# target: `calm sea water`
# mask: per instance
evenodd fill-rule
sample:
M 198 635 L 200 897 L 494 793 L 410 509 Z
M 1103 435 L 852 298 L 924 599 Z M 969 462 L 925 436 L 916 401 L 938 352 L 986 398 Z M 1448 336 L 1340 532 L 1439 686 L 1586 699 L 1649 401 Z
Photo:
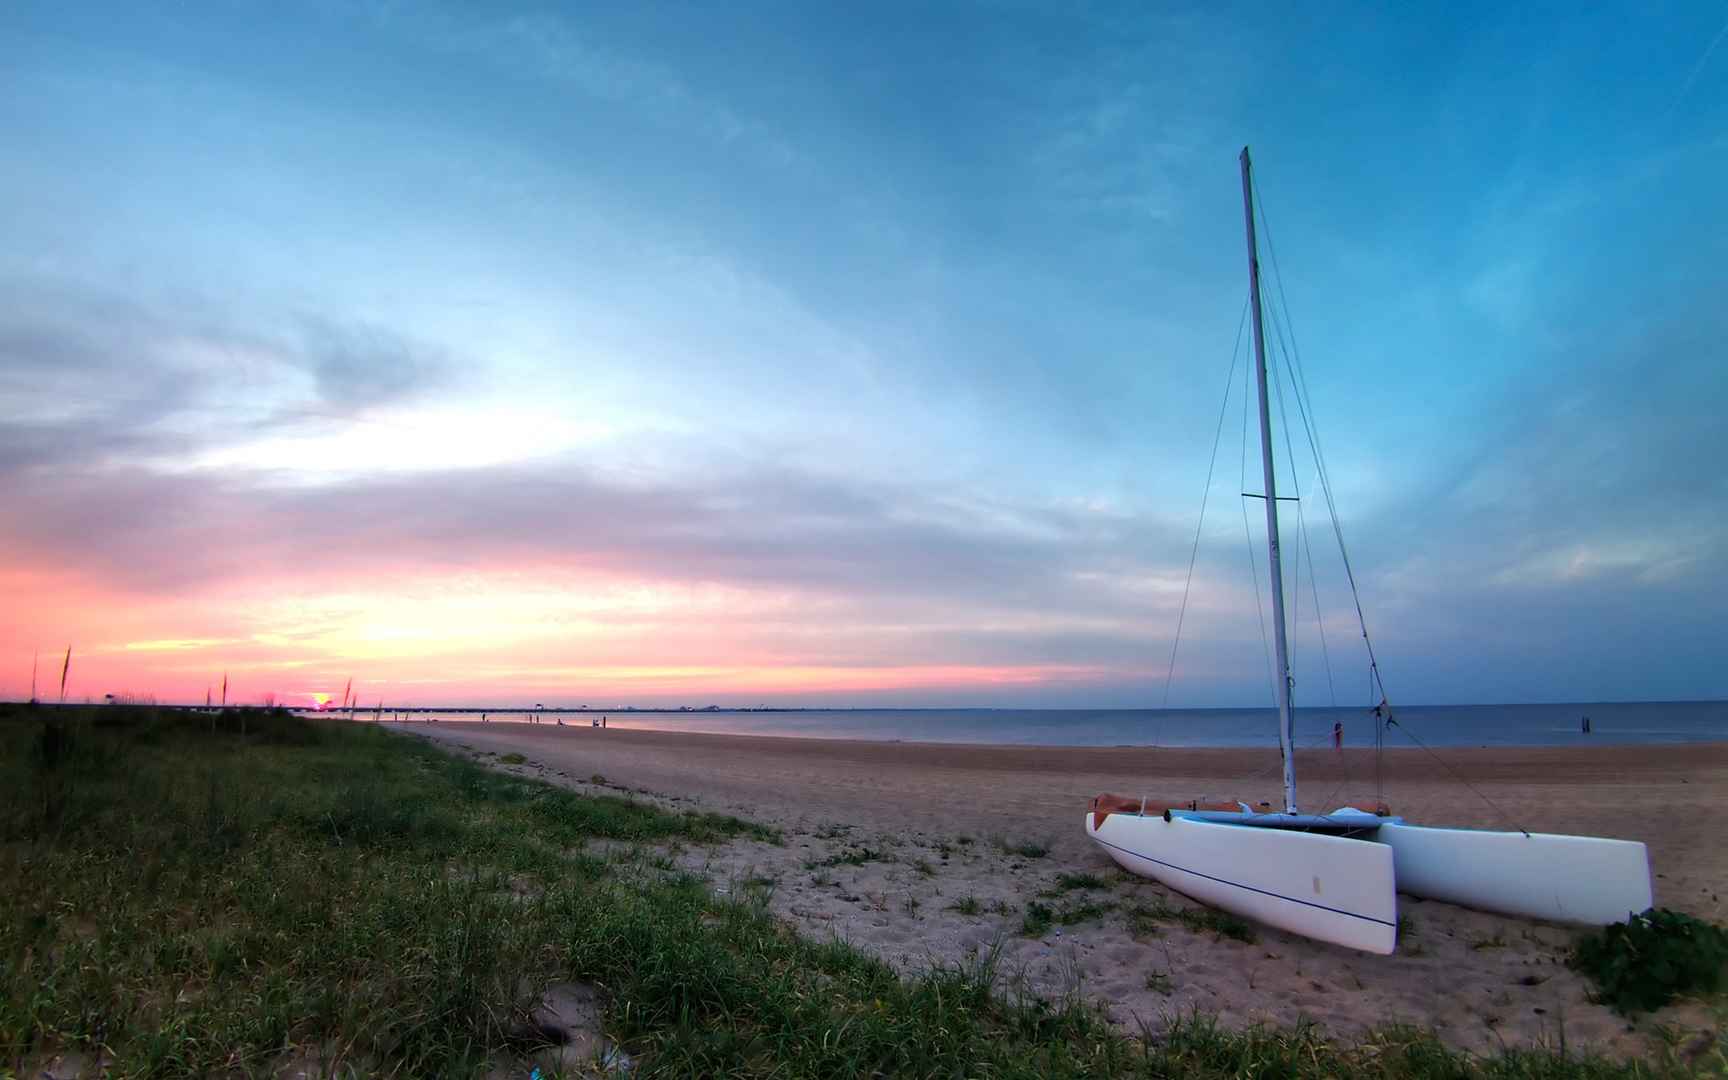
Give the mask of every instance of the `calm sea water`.
M 613 727 L 720 733 L 892 741 L 1079 746 L 1146 745 L 1229 747 L 1275 745 L 1276 715 L 1273 709 L 1119 710 L 954 710 L 806 710 L 767 712 L 604 712 Z M 1728 741 L 1728 701 L 1530 705 L 1414 706 L 1398 709 L 1399 725 L 1432 746 L 1578 745 Z M 1366 708 L 1311 708 L 1297 711 L 1296 735 L 1298 746 L 1327 746 L 1334 722 L 1343 723 L 1346 746 L 1372 746 L 1375 722 Z M 479 713 L 403 714 L 404 720 L 479 721 Z M 1414 745 L 1398 726 L 1385 732 L 1388 747 Z M 565 724 L 587 725 L 600 711 L 563 714 Z M 488 713 L 492 720 L 523 720 L 527 714 L 506 709 Z M 1593 733 L 1580 733 L 1580 720 L 1590 716 Z M 553 725 L 558 718 L 548 712 L 540 722 Z

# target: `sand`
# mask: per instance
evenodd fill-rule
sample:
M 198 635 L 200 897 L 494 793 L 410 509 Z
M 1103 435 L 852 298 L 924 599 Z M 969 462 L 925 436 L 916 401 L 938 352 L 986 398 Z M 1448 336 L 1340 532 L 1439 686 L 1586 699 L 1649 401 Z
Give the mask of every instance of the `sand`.
M 784 829 L 785 846 L 743 841 L 680 853 L 680 860 L 729 892 L 771 889 L 771 910 L 810 935 L 837 935 L 909 971 L 928 964 L 964 962 L 997 946 L 1005 984 L 1048 995 L 1078 993 L 1102 1003 L 1119 1024 L 1155 1032 L 1174 1016 L 1198 1009 L 1231 1026 L 1316 1020 L 1343 1037 L 1395 1020 L 1433 1028 L 1448 1044 L 1475 1052 L 1534 1045 L 1586 1047 L 1620 1058 L 1652 1054 L 1661 1023 L 1697 1043 L 1721 1021 L 1705 1003 L 1681 1002 L 1633 1024 L 1588 1000 L 1588 984 L 1563 964 L 1578 928 L 1503 917 L 1401 895 L 1400 914 L 1408 920 L 1397 955 L 1377 958 L 1258 926 L 1254 944 L 1131 918 L 1136 905 L 1196 906 L 1161 885 L 1122 873 L 1082 832 L 1086 800 L 1100 792 L 1258 801 L 1278 798 L 1277 750 L 976 746 L 734 736 L 529 724 L 395 724 L 487 761 L 509 752 L 525 755 L 516 772 L 587 790 L 627 791 L 666 805 L 728 812 Z M 1722 922 L 1728 883 L 1728 847 L 1717 838 L 1728 818 L 1728 743 L 1700 745 L 1450 749 L 1388 751 L 1383 760 L 1384 794 L 1396 812 L 1422 824 L 1503 827 L 1630 838 L 1649 845 L 1658 904 Z M 1299 753 L 1305 805 L 1320 807 L 1374 796 L 1371 751 Z M 1035 901 L 1066 911 L 1091 902 L 1106 910 L 1034 940 L 1020 933 L 1026 906 Z M 1097 875 L 1106 886 L 1050 895 L 1062 873 Z M 1042 856 L 1010 855 L 1005 847 L 1029 841 L 1049 848 Z

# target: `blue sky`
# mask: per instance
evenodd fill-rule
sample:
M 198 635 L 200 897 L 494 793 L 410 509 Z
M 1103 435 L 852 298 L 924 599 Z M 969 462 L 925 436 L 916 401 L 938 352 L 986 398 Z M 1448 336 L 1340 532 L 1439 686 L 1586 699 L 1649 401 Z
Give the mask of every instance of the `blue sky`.
M 1035 705 L 1157 705 L 1245 284 L 1236 153 L 1249 143 L 1366 608 L 1393 693 L 1420 702 L 1690 698 L 1728 695 L 1716 622 L 1728 604 L 1721 270 L 1728 248 L 1728 9 L 1710 3 L 1550 16 L 1486 5 L 1411 12 L 1329 5 L 1291 11 L 1071 4 L 889 5 L 561 6 L 238 3 L 171 7 L 15 4 L 0 12 L 0 384 L 0 538 L 11 599 L 0 637 L 14 691 L 33 651 L 82 642 L 90 682 L 184 695 L 227 666 L 286 694 L 357 676 L 419 701 L 480 690 L 503 699 Z M 1240 418 L 1231 406 L 1171 704 L 1251 704 L 1270 700 L 1239 511 Z M 1317 575 L 1340 702 L 1367 694 L 1334 555 Z M 1330 700 L 1312 625 L 1297 630 L 1298 700 Z

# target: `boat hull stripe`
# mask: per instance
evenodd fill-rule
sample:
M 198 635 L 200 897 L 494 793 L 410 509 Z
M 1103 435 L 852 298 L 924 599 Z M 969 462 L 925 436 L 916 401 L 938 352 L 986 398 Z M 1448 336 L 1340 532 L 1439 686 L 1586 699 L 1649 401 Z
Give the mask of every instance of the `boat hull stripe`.
M 1104 846 L 1152 862 L 1170 869 L 1280 900 L 1395 928 L 1394 922 L 1301 899 L 1292 897 L 1185 868 L 1103 840 L 1094 834 L 1091 839 Z

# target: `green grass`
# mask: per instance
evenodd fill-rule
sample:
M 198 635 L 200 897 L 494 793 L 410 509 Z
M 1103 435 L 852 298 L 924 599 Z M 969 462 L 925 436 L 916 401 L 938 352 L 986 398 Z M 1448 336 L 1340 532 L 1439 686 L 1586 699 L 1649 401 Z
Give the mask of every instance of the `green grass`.
M 1010 840 L 1005 838 L 999 841 L 999 846 L 1005 853 L 1029 859 L 1042 858 L 1048 854 L 1050 849 L 1048 844 L 1039 841 L 1027 839 L 1021 840 Z
M 1115 908 L 1114 902 L 1084 902 L 1068 907 L 1055 907 L 1034 900 L 1027 905 L 1022 923 L 1021 934 L 1030 937 L 1040 937 L 1056 925 L 1074 925 L 1097 918 Z
M 498 761 L 503 764 L 518 765 L 526 763 L 526 757 L 522 754 L 513 752 L 499 756 Z
M 286 1047 L 342 1043 L 356 1062 L 391 1062 L 410 1074 L 474 1072 L 489 1054 L 511 1049 L 517 1020 L 530 1002 L 517 975 L 540 984 L 572 974 L 555 953 L 587 914 L 575 908 L 617 888 L 605 863 L 580 851 L 590 837 L 649 843 L 773 836 L 772 832 L 720 814 L 672 814 L 622 798 L 590 798 L 488 771 L 370 727 L 253 713 L 243 739 L 234 714 L 211 720 L 161 710 L 81 711 L 50 725 L 15 715 L 0 719 L 0 935 L 0 1065 L 59 1049 L 107 1046 L 121 1075 L 196 1075 L 214 1071 L 262 1069 Z
M 1164 923 L 1175 922 L 1196 933 L 1210 933 L 1219 938 L 1227 937 L 1248 944 L 1257 942 L 1257 934 L 1252 923 L 1230 913 L 1204 906 L 1188 908 L 1176 907 L 1162 898 L 1156 898 L 1150 902 L 1137 904 L 1129 910 L 1129 925 L 1131 932 L 1139 936 L 1160 934 Z
M 950 905 L 945 909 L 967 916 L 976 916 L 982 914 L 983 906 L 975 896 L 967 895 Z
M 1063 872 L 1058 875 L 1049 893 L 1053 895 L 1078 890 L 1095 890 L 1109 888 L 1111 884 L 1093 873 L 1083 873 Z
M 1053 907 L 1038 901 L 1031 901 L 1026 907 L 1022 922 L 1021 933 L 1025 936 L 1035 938 L 1041 937 L 1051 929 L 1055 920 L 1055 913 Z
M 449 757 L 416 740 L 363 726 L 253 714 L 243 737 L 236 721 L 147 710 L 91 710 L 53 726 L 22 710 L 0 715 L 0 1074 L 25 1074 L 53 1052 L 106 1050 L 114 1076 L 263 1076 L 316 1050 L 329 1073 L 429 1076 L 527 1075 L 521 1060 L 534 1046 L 520 1022 L 543 985 L 568 979 L 598 988 L 607 1032 L 633 1055 L 638 1076 L 832 1076 L 1444 1078 L 1650 1077 L 1679 1074 L 1670 1063 L 1621 1067 L 1542 1051 L 1471 1062 L 1419 1032 L 1386 1028 L 1360 1043 L 1333 1043 L 1312 1027 L 1223 1032 L 1203 1018 L 1183 1019 L 1148 1043 L 1126 1037 L 1088 1006 L 1002 993 L 991 956 L 910 979 L 843 943 L 802 939 L 750 900 L 720 897 L 696 877 L 584 853 L 594 837 L 645 845 L 773 838 L 773 833 L 721 815 L 675 814 L 621 798 L 582 796 Z

